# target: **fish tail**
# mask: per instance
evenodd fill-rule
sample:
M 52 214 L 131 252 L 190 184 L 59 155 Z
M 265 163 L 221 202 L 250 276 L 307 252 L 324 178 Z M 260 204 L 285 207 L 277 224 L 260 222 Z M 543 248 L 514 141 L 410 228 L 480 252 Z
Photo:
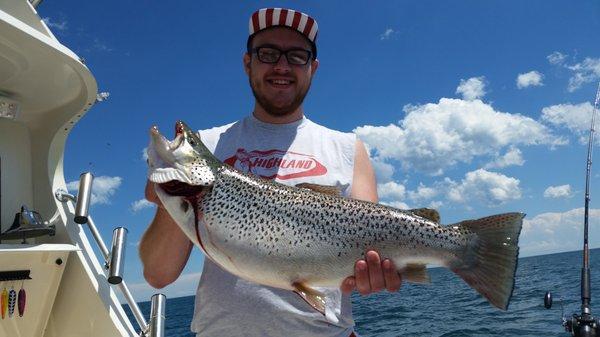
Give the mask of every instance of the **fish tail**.
M 469 250 L 458 260 L 450 264 L 450 269 L 458 275 L 468 284 L 476 290 L 493 305 L 501 309 L 506 310 L 513 292 L 519 251 L 518 240 L 525 214 L 521 213 L 506 213 L 474 220 L 464 221 L 453 226 L 459 227 L 459 231 L 466 229 L 476 234 L 476 238 L 471 241 Z

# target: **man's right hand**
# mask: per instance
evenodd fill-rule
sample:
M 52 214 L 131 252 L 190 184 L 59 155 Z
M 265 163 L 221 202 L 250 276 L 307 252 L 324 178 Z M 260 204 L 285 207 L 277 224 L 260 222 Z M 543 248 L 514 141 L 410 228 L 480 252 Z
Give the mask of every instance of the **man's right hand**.
M 147 183 L 145 187 L 145 198 L 149 201 L 157 205 L 161 208 L 163 208 L 162 202 L 160 200 L 155 190 L 155 183 L 147 179 Z

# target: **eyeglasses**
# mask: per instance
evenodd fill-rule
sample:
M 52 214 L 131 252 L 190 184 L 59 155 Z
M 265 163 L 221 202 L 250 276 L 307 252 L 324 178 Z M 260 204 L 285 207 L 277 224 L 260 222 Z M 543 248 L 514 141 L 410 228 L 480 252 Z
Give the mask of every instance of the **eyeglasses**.
M 310 61 L 312 53 L 311 51 L 302 49 L 292 49 L 284 51 L 273 47 L 258 47 L 253 49 L 253 51 L 257 56 L 260 61 L 264 63 L 275 64 L 279 62 L 281 55 L 285 55 L 288 63 L 294 65 L 306 65 Z

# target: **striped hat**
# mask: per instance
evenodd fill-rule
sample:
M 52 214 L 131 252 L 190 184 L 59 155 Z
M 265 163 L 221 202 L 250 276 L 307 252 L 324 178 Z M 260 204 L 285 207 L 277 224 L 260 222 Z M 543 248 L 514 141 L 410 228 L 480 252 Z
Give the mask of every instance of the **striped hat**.
M 284 26 L 296 30 L 302 34 L 311 42 L 313 49 L 314 57 L 316 57 L 316 41 L 318 30 L 318 24 L 313 18 L 306 14 L 295 10 L 279 8 L 265 8 L 257 11 L 252 14 L 249 21 L 249 34 L 248 45 L 250 45 L 251 38 L 258 32 L 267 28 L 277 26 Z

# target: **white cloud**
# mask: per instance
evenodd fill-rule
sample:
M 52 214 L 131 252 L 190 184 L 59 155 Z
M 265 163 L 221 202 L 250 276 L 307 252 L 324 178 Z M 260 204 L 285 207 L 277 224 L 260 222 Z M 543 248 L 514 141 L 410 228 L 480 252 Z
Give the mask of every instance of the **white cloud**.
M 377 157 L 373 157 L 371 162 L 373 166 L 375 172 L 376 178 L 378 183 L 385 183 L 391 181 L 395 170 L 394 166 Z
M 563 126 L 567 128 L 578 136 L 583 138 L 579 141 L 586 142 L 586 137 L 590 127 L 591 121 L 591 115 L 593 111 L 593 106 L 588 102 L 584 102 L 576 105 L 570 104 L 560 104 L 542 108 L 542 120 L 557 126 Z
M 573 76 L 569 79 L 569 83 L 567 89 L 570 93 L 578 89 L 583 85 L 587 83 L 594 82 L 600 79 L 600 58 L 588 58 L 583 59 L 585 61 L 572 65 L 566 67 L 574 72 Z
M 568 198 L 572 196 L 571 186 L 568 184 L 566 185 L 554 186 L 550 186 L 544 191 L 543 196 L 546 198 Z
M 531 218 L 525 217 L 520 242 L 521 256 L 544 254 L 565 251 L 577 250 L 582 248 L 583 226 L 584 208 L 577 208 L 562 213 L 558 212 L 543 213 Z M 589 241 L 597 247 L 600 240 L 600 209 L 590 209 L 589 215 L 590 235 Z
M 64 20 L 60 22 L 56 22 L 52 21 L 49 17 L 46 17 L 41 20 L 49 27 L 60 31 L 64 31 L 68 29 L 67 21 Z
M 405 186 L 397 183 L 393 181 L 390 181 L 382 184 L 378 184 L 377 189 L 379 198 L 383 200 L 400 200 L 404 199 L 406 190 Z
M 521 198 L 520 182 L 518 179 L 481 169 L 467 173 L 464 179 L 459 183 L 454 182 L 447 178 L 446 181 L 449 185 L 447 196 L 450 201 L 461 203 L 467 203 L 473 201 L 478 201 L 492 206 L 505 203 L 512 200 L 516 200 Z
M 393 29 L 389 28 L 387 28 L 384 33 L 383 32 L 380 36 L 380 40 L 386 40 L 390 39 L 390 37 L 396 32 Z
M 479 100 L 468 101 L 457 99 L 441 98 L 439 102 L 413 106 L 409 105 L 405 106 L 406 117 L 397 124 L 391 124 L 387 126 L 373 126 L 367 125 L 356 128 L 355 132 L 381 160 L 398 160 L 404 169 L 412 169 L 433 175 L 440 175 L 448 168 L 460 163 L 467 163 L 477 156 L 493 156 L 503 148 L 518 145 L 563 145 L 568 141 L 553 135 L 546 126 L 526 116 L 497 111 L 491 106 Z
M 141 199 L 136 201 L 131 204 L 131 208 L 133 212 L 138 212 L 141 210 L 148 208 L 154 208 L 152 207 L 156 205 L 146 199 Z
M 439 190 L 435 188 L 425 186 L 421 182 L 415 191 L 410 191 L 409 190 L 408 195 L 410 199 L 416 202 L 425 200 L 429 200 L 433 198 L 438 195 Z
M 461 94 L 464 100 L 468 100 L 469 101 L 481 98 L 486 94 L 485 89 L 485 77 L 481 76 L 482 77 L 472 77 L 467 80 L 461 79 L 460 83 L 456 90 L 456 94 Z
M 542 86 L 543 84 L 542 80 L 543 76 L 540 72 L 536 71 L 530 71 L 530 72 L 519 74 L 516 80 L 517 87 L 520 89 L 526 88 L 532 86 Z
M 558 65 L 562 64 L 565 60 L 567 56 L 567 55 L 561 53 L 557 51 L 556 51 L 546 57 L 549 62 L 550 63 L 554 65 Z
M 514 165 L 518 166 L 522 166 L 525 162 L 519 149 L 514 147 L 510 147 L 506 153 L 502 156 L 497 157 L 495 160 L 485 165 L 484 168 L 488 169 L 491 168 L 502 168 Z
M 115 193 L 121 184 L 122 178 L 117 176 L 113 177 L 105 176 L 100 176 L 93 179 L 92 191 L 91 200 L 91 205 L 100 204 L 110 204 L 111 198 Z M 79 180 L 70 182 L 66 184 L 68 191 L 77 191 L 79 188 Z

